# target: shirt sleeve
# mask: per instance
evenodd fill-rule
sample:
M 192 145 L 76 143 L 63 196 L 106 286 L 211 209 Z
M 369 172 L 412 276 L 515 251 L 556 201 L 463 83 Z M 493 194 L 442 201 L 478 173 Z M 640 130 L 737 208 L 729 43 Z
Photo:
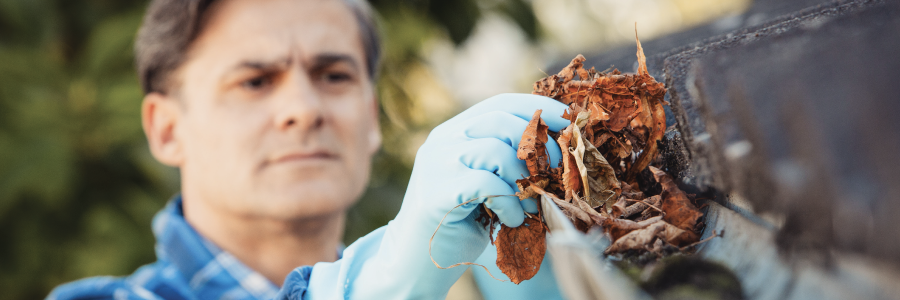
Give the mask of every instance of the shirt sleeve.
M 314 267 L 311 266 L 303 266 L 295 269 L 287 276 L 281 290 L 279 292 L 274 299 L 281 300 L 301 300 L 305 296 L 309 286 L 309 280 Z
M 92 277 L 68 283 L 57 287 L 48 295 L 46 299 L 51 300 L 62 300 L 89 299 L 94 300 L 107 299 L 150 300 L 162 300 L 163 298 L 156 295 L 142 287 L 128 283 L 124 278 L 108 277 Z

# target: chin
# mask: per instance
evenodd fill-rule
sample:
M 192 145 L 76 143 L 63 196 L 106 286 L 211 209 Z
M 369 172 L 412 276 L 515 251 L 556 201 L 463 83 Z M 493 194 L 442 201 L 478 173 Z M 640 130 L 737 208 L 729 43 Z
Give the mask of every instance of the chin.
M 261 197 L 263 210 L 283 218 L 293 218 L 340 213 L 350 208 L 360 197 L 364 187 L 356 187 L 345 184 L 334 184 L 341 181 L 333 180 L 305 180 L 301 183 L 293 184 L 279 188 L 274 188 L 265 192 L 266 196 Z

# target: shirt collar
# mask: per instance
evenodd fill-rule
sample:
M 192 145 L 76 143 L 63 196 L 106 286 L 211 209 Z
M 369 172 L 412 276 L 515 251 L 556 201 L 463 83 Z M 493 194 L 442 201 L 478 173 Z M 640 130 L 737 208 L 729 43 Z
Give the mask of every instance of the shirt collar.
M 201 236 L 185 221 L 182 205 L 182 198 L 180 194 L 169 201 L 166 207 L 155 216 L 153 222 L 153 230 L 157 240 L 156 251 L 159 260 L 170 263 L 176 267 L 181 273 L 198 299 L 220 298 L 227 294 L 231 297 L 249 299 L 270 299 L 278 293 L 278 287 L 263 276 L 246 266 L 232 255 L 218 247 L 208 240 Z

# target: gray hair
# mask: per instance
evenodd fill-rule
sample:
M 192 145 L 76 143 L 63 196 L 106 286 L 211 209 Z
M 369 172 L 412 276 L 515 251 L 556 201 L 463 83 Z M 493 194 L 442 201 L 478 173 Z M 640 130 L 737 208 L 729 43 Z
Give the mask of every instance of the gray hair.
M 144 94 L 155 92 L 166 94 L 173 84 L 171 77 L 173 72 L 183 63 L 190 46 L 200 34 L 208 18 L 209 9 L 217 0 L 151 0 L 135 42 L 135 61 L 139 78 Z M 367 72 L 371 81 L 376 79 L 380 59 L 381 47 L 374 14 L 370 6 L 364 0 L 342 0 L 349 7 L 358 23 L 366 61 Z

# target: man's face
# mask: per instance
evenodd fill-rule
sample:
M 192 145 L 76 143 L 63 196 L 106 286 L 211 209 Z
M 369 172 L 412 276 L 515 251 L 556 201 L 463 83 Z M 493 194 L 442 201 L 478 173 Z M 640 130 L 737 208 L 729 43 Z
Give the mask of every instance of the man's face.
M 200 195 L 214 207 L 253 217 L 295 218 L 341 212 L 353 204 L 363 191 L 369 177 L 371 157 L 380 145 L 376 106 L 372 85 L 366 71 L 365 58 L 357 21 L 343 1 L 313 0 L 226 0 L 211 11 L 211 19 L 191 48 L 186 61 L 176 73 L 177 86 L 172 96 L 180 101 L 178 125 L 174 127 L 174 135 L 181 145 L 180 166 L 185 197 Z

